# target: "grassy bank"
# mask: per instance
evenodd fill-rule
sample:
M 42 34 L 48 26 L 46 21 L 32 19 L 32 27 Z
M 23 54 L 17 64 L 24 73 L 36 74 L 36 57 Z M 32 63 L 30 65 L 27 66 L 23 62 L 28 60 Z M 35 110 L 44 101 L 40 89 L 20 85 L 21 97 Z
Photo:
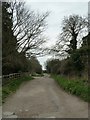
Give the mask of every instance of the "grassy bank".
M 31 76 L 24 76 L 19 78 L 13 79 L 11 79 L 8 84 L 4 85 L 2 88 L 2 102 L 4 103 L 5 102 L 5 98 L 7 98 L 10 94 L 15 92 L 23 82 L 25 82 L 29 81 L 33 79 Z
M 88 93 L 90 93 L 90 87 L 88 87 L 88 85 L 85 81 L 80 79 L 79 81 L 79 79 L 77 80 L 68 79 L 65 77 L 57 75 L 52 75 L 51 77 L 55 79 L 61 87 L 62 88 L 66 91 L 77 96 L 78 96 L 84 100 L 90 102 L 90 97 Z

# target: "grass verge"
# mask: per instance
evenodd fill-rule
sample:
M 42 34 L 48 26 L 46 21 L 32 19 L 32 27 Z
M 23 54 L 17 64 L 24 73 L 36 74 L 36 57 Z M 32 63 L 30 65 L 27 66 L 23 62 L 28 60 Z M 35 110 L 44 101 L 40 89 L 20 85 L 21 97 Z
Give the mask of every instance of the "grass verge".
M 70 93 L 80 97 L 81 98 L 85 101 L 90 102 L 90 95 L 89 97 L 90 90 L 90 86 L 87 86 L 89 85 L 84 82 L 82 81 L 84 80 L 78 80 L 80 79 L 76 80 L 71 80 L 70 78 L 70 80 L 65 77 L 57 75 L 51 75 L 51 77 L 55 79 L 61 87 L 62 88 L 66 91 Z
M 33 79 L 31 76 L 25 76 L 18 78 L 14 79 L 10 79 L 9 83 L 3 86 L 2 89 L 2 102 L 4 103 L 5 102 L 5 98 L 7 98 L 10 94 L 15 92 L 23 82 L 25 82 L 29 81 Z

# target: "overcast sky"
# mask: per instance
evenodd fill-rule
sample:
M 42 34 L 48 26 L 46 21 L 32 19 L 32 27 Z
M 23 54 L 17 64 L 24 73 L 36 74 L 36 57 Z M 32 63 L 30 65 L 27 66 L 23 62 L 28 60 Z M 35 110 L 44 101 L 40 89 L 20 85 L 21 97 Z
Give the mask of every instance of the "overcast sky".
M 48 39 L 47 46 L 49 46 L 54 45 L 58 38 L 57 38 L 61 30 L 61 25 L 62 19 L 65 17 L 63 16 L 67 16 L 73 14 L 78 14 L 82 16 L 87 16 L 88 12 L 88 2 L 84 2 L 87 0 L 83 0 L 83 2 L 58 2 L 58 0 L 55 0 L 51 2 L 45 2 L 48 1 L 52 1 L 50 0 L 46 0 L 42 2 L 39 1 L 41 0 L 34 0 L 32 3 L 32 0 L 31 1 L 29 0 L 25 0 L 26 4 L 29 10 L 30 9 L 31 9 L 35 11 L 36 12 L 40 12 L 40 13 L 48 11 L 50 11 L 50 14 L 46 20 L 47 20 L 48 26 L 45 32 L 45 33 L 47 36 L 49 40 Z M 51 56 L 43 56 L 45 57 L 41 57 L 37 59 L 41 62 L 40 63 L 43 67 L 44 69 L 44 64 L 48 58 L 51 58 Z

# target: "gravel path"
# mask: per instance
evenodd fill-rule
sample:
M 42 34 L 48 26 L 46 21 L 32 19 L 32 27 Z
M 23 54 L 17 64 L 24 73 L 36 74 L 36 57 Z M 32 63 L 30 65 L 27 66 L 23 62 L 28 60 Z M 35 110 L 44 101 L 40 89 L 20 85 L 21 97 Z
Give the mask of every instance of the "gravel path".
M 8 97 L 6 101 L 3 105 L 3 118 L 6 117 L 5 114 L 15 113 L 16 116 L 18 116 L 18 118 L 29 118 L 33 117 L 40 118 L 87 118 L 88 116 L 88 103 L 85 102 L 75 96 L 68 94 L 60 88 L 56 82 L 51 78 L 47 75 L 43 76 L 45 77 L 40 77 L 36 78 L 33 80 L 26 83 L 23 83 L 17 91 L 12 96 Z M 10 117 L 9 115 L 8 117 Z

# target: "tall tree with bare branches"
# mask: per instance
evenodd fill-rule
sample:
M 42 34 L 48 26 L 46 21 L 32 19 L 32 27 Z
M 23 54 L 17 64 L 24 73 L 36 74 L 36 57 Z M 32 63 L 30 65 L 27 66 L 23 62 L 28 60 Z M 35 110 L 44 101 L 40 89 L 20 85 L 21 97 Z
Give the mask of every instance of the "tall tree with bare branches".
M 86 18 L 82 17 L 78 15 L 71 15 L 68 17 L 64 17 L 63 21 L 62 22 L 62 31 L 59 36 L 59 40 L 57 42 L 55 48 L 54 46 L 55 51 L 63 55 L 63 54 L 65 55 L 69 54 L 69 55 L 73 53 L 77 48 L 78 42 L 82 42 L 79 40 L 78 41 L 79 37 L 79 36 L 81 33 L 83 38 L 83 30 L 85 34 L 85 31 L 87 31 L 87 22 Z
M 43 33 L 45 29 L 46 23 L 46 17 L 50 14 L 47 12 L 43 14 L 37 14 L 33 11 L 30 11 L 26 9 L 25 3 L 21 2 L 17 2 L 16 0 L 13 2 L 3 2 L 2 5 L 2 41 L 2 60 L 3 64 L 2 66 L 3 70 L 3 74 L 7 74 L 17 72 L 23 71 L 21 72 L 29 71 L 28 67 L 30 63 L 28 62 L 30 59 L 25 58 L 28 57 L 30 58 L 33 54 L 36 55 L 42 54 L 42 51 L 44 51 L 42 47 L 42 45 L 45 41 L 45 38 L 43 37 Z
M 43 14 L 40 15 L 39 13 L 36 14 L 35 12 L 31 10 L 27 10 L 25 4 L 26 3 L 20 2 L 16 2 L 16 1 L 12 3 L 11 4 L 12 17 L 13 23 L 13 32 L 17 39 L 17 50 L 19 50 L 19 52 L 28 53 L 28 55 L 33 54 L 33 53 L 37 55 L 37 54 L 41 53 L 41 49 L 43 51 L 41 46 L 46 40 L 46 39 L 43 35 L 43 33 L 45 29 L 47 24 L 46 23 L 46 18 L 48 17 L 49 13 L 50 12 L 47 12 Z

